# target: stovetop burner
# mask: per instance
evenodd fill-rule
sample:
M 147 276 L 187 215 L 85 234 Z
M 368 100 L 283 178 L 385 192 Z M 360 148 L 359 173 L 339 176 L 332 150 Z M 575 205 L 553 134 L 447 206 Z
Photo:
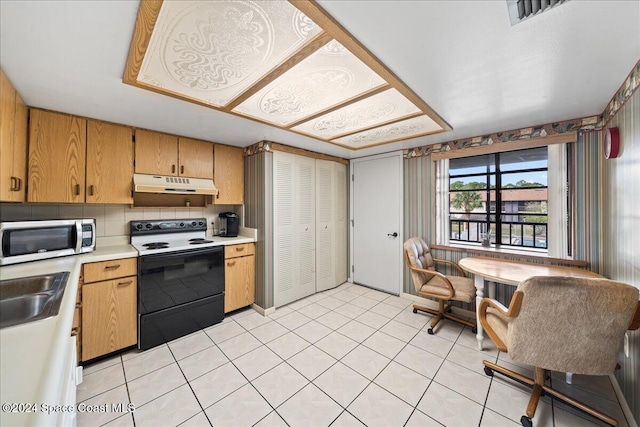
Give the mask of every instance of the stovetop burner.
M 169 243 L 167 242 L 150 242 L 152 243 L 148 243 L 141 245 L 149 249 L 164 249 L 169 247 Z
M 209 243 L 213 243 L 213 240 L 199 239 L 190 239 L 189 242 L 190 245 L 196 245 Z

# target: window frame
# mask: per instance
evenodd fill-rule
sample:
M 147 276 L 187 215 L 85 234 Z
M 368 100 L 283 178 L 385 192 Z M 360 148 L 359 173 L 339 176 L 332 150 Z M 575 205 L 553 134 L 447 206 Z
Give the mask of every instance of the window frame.
M 573 237 L 572 232 L 574 224 L 573 195 L 575 188 L 569 164 L 573 144 L 577 139 L 577 132 L 566 132 L 562 134 L 539 138 L 451 150 L 444 149 L 432 154 L 431 158 L 434 163 L 434 177 L 433 198 L 435 202 L 435 218 L 434 233 L 436 244 L 463 249 L 467 248 L 493 252 L 520 253 L 539 255 L 561 259 L 573 259 Z M 547 249 L 543 250 L 526 247 L 512 247 L 504 246 L 485 248 L 478 243 L 463 244 L 449 242 L 449 197 L 448 188 L 449 176 L 448 159 L 471 156 L 546 146 L 549 150 L 548 161 L 548 235 L 560 236 L 560 238 L 547 239 Z
M 498 247 L 533 249 L 540 249 L 546 252 L 548 248 L 546 238 L 544 246 L 536 246 L 536 229 L 544 224 L 544 235 L 548 234 L 548 213 L 531 213 L 530 216 L 544 216 L 547 220 L 543 223 L 516 221 L 506 221 L 509 216 L 527 216 L 519 211 L 515 212 L 504 211 L 505 204 L 512 201 L 503 199 L 505 190 L 517 190 L 544 189 L 547 193 L 547 197 L 543 202 L 548 202 L 548 185 L 532 187 L 510 188 L 502 185 L 507 176 L 516 174 L 542 172 L 548 175 L 548 159 L 549 151 L 547 147 L 532 147 L 515 150 L 481 154 L 463 158 L 485 157 L 486 162 L 478 162 L 478 168 L 484 168 L 484 172 L 452 173 L 450 168 L 447 190 L 450 197 L 452 193 L 458 194 L 469 193 L 485 193 L 484 209 L 482 213 L 478 211 L 471 211 L 451 210 L 451 204 L 448 212 L 450 233 L 449 240 L 460 244 L 479 243 L 480 234 L 486 235 L 487 230 L 495 229 L 492 235 L 495 239 L 492 245 Z M 503 154 L 533 150 L 538 150 L 542 148 L 546 148 L 546 167 L 537 167 L 503 168 Z M 468 179 L 469 178 L 477 178 L 481 181 L 472 181 L 484 184 L 484 188 L 474 189 L 451 189 L 452 181 Z M 452 235 L 454 230 L 453 224 L 457 222 L 460 233 L 462 223 L 466 223 L 467 239 L 454 239 Z M 525 245 L 524 238 L 525 227 L 531 227 L 533 231 L 533 246 Z M 484 219 L 453 219 L 451 215 L 464 215 L 473 214 L 484 215 Z M 506 224 L 509 228 L 509 243 L 504 243 L 503 230 Z M 475 239 L 471 237 L 472 223 L 476 224 Z M 512 235 L 512 231 L 520 227 L 520 233 Z M 519 244 L 512 243 L 517 239 L 521 240 Z M 492 211 L 491 204 L 495 204 L 496 208 Z M 516 200 L 517 205 L 525 202 Z

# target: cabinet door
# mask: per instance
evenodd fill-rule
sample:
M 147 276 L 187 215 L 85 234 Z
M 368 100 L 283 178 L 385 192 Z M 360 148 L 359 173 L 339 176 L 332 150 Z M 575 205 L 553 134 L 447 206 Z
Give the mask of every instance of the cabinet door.
M 244 165 L 243 152 L 242 148 L 234 147 L 223 145 L 215 144 L 214 149 L 214 182 L 218 189 L 219 193 L 214 200 L 215 204 L 244 204 Z
M 85 176 L 86 138 L 86 120 L 79 117 L 32 109 L 31 114 L 29 146 L 28 202 L 84 203 Z
M 5 201 L 12 201 L 14 197 L 13 192 L 17 187 L 17 183 L 13 174 L 14 127 L 16 91 L 2 70 L 0 68 L 0 200 Z
M 82 291 L 83 300 L 82 305 L 82 360 L 86 361 L 105 354 L 136 344 L 137 336 L 136 277 L 132 276 L 113 280 L 84 285 Z
M 12 191 L 13 196 L 11 201 L 20 202 L 25 201 L 26 192 L 27 162 L 28 119 L 29 113 L 28 108 L 18 93 L 16 93 L 15 113 L 14 124 L 13 153 L 13 172 L 12 176 L 17 179 L 17 185 L 14 191 Z
M 255 276 L 254 255 L 225 259 L 225 313 L 226 313 L 251 304 L 255 301 Z
M 132 204 L 132 180 L 134 168 L 133 158 L 134 154 L 133 139 L 132 141 L 133 130 L 130 128 L 93 120 L 89 120 L 87 126 L 87 152 L 86 203 L 119 204 Z
M 179 175 L 187 177 L 213 179 L 213 144 L 209 142 L 179 137 Z
M 144 130 L 136 130 L 135 157 L 135 173 L 162 175 L 172 175 L 176 176 L 178 173 L 178 138 L 175 136 Z

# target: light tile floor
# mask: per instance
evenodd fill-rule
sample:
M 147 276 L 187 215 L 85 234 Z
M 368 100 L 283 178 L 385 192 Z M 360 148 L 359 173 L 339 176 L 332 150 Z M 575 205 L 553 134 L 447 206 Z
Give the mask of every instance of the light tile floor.
M 133 413 L 111 412 L 78 412 L 78 426 L 275 426 L 517 426 L 529 399 L 527 388 L 499 376 L 489 377 L 483 373 L 482 359 L 496 362 L 532 377 L 531 367 L 515 363 L 505 353 L 499 353 L 487 337 L 484 352 L 477 351 L 475 337 L 470 330 L 449 321 L 439 324 L 435 335 L 427 335 L 429 315 L 412 313 L 411 301 L 360 286 L 346 283 L 336 288 L 292 303 L 266 318 L 249 308 L 227 317 L 222 323 L 145 352 L 131 351 L 84 367 L 84 381 L 77 390 L 78 401 L 91 408 L 120 403 L 136 405 Z M 627 423 L 608 377 L 574 376 L 574 385 L 566 385 L 563 373 L 553 373 L 552 385 L 617 418 L 623 427 Z M 595 426 L 594 420 L 546 396 L 539 406 L 534 421 L 535 426 Z

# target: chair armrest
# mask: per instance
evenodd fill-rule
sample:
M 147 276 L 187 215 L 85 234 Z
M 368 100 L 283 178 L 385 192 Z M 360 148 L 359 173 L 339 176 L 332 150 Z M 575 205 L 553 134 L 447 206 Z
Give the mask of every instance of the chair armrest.
M 407 265 L 410 270 L 432 275 L 436 276 L 440 278 L 444 281 L 447 286 L 449 290 L 449 295 L 445 296 L 438 296 L 438 298 L 446 297 L 449 298 L 453 297 L 455 295 L 455 291 L 452 284 L 448 278 L 443 274 L 437 271 L 433 270 L 424 269 L 410 265 Z
M 640 301 L 639 301 L 636 307 L 636 309 L 632 318 L 628 329 L 631 330 L 636 330 L 640 328 Z
M 480 323 L 496 346 L 501 351 L 507 351 L 506 345 L 494 331 L 486 320 L 487 310 L 490 306 L 498 311 L 503 316 L 507 318 L 514 318 L 518 316 L 522 302 L 523 294 L 521 291 L 516 291 L 513 296 L 508 309 L 498 301 L 488 298 L 483 298 L 477 308 L 478 312 L 478 316 Z
M 452 261 L 440 259 L 435 259 L 434 257 L 434 262 L 437 262 L 451 265 L 452 266 L 461 274 L 459 275 L 466 277 L 464 270 L 456 263 Z

